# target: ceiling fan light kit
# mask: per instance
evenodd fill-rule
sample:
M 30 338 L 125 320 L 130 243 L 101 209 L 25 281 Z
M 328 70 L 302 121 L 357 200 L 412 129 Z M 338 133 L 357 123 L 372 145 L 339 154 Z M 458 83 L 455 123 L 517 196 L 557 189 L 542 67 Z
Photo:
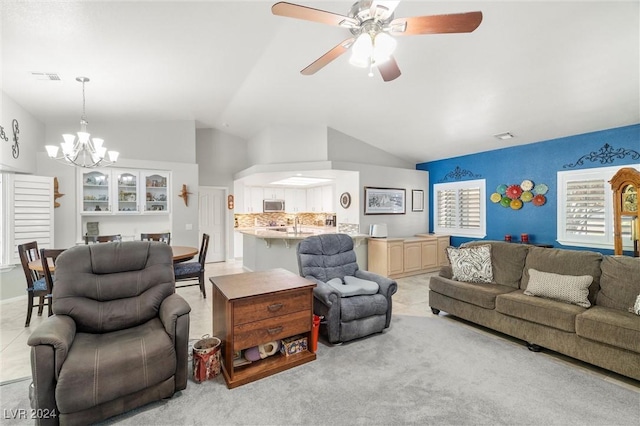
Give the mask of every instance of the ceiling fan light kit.
M 359 0 L 352 7 L 347 16 L 286 2 L 278 2 L 272 6 L 272 13 L 275 15 L 311 21 L 346 28 L 352 33 L 352 37 L 347 38 L 301 71 L 302 75 L 311 75 L 318 71 L 351 48 L 352 54 L 349 63 L 355 66 L 369 68 L 369 75 L 373 76 L 373 68 L 377 68 L 384 81 L 391 81 L 400 76 L 401 72 L 393 55 L 397 42 L 393 36 L 473 32 L 482 22 L 482 11 L 444 15 L 421 16 L 395 19 L 394 13 L 399 1 Z

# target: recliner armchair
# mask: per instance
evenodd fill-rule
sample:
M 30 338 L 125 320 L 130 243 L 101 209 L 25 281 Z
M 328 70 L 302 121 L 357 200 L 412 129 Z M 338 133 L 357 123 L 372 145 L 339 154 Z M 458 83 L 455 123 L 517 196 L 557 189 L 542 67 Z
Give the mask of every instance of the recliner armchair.
M 38 419 L 40 424 L 86 424 L 96 422 L 163 398 L 171 397 L 175 392 L 186 388 L 188 373 L 189 305 L 182 297 L 176 294 L 171 247 L 164 243 L 133 241 L 71 247 L 58 257 L 55 267 L 55 284 L 53 292 L 53 315 L 38 327 L 28 339 L 31 350 L 31 364 L 34 389 L 31 406 L 40 413 L 56 413 L 56 417 Z
M 300 275 L 316 283 L 314 290 L 314 314 L 325 317 L 320 330 L 330 343 L 343 342 L 381 332 L 390 325 L 392 310 L 392 296 L 397 290 L 397 284 L 394 280 L 366 271 L 360 270 L 357 263 L 352 238 L 345 234 L 322 234 L 304 239 L 297 246 L 297 256 Z M 333 286 L 326 283 L 335 278 L 343 280 L 346 275 L 377 283 L 379 291 L 375 294 L 354 295 L 346 297 Z

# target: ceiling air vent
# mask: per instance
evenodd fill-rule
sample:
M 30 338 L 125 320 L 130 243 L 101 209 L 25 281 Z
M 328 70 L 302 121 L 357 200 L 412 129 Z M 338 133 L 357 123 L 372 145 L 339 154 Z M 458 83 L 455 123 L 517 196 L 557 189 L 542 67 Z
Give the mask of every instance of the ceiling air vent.
M 32 76 L 37 80 L 42 81 L 61 81 L 61 80 L 60 76 L 56 73 L 40 72 L 31 72 Z

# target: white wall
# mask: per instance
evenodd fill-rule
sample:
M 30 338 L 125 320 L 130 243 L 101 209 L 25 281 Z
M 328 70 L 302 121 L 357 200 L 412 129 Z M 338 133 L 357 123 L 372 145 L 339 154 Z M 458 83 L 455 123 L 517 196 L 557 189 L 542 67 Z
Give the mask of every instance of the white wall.
M 2 91 L 1 95 L 0 114 L 0 123 L 8 140 L 0 139 L 0 170 L 14 172 L 34 174 L 36 170 L 36 153 L 43 144 L 45 132 L 45 128 L 44 124 L 37 120 Z M 18 138 L 19 154 L 17 159 L 12 156 L 12 147 L 14 144 L 12 123 L 15 118 L 18 123 Z
M 235 195 L 234 186 L 234 174 L 250 166 L 248 148 L 248 142 L 241 138 L 213 129 L 197 129 L 196 134 L 196 157 L 199 167 L 199 186 L 225 187 L 229 194 Z M 228 258 L 234 258 L 235 247 L 233 233 L 228 228 L 226 250 Z M 234 211 L 226 208 L 226 223 L 233 226 L 234 220 Z
M 428 208 L 426 204 L 423 212 L 411 212 L 411 189 L 424 190 L 425 200 L 428 200 L 429 172 L 356 163 L 333 162 L 333 168 L 340 170 L 350 170 L 359 172 L 359 186 L 356 197 L 359 201 L 359 214 L 360 232 L 368 233 L 369 225 L 376 223 L 387 223 L 389 237 L 401 237 L 412 236 L 418 233 L 427 233 L 429 218 Z M 405 189 L 406 199 L 406 213 L 391 215 L 364 215 L 364 187 L 376 187 Z
M 361 163 L 383 166 L 412 169 L 415 169 L 415 165 L 399 158 L 385 151 L 331 128 L 327 128 L 328 152 L 328 159 L 332 161 L 339 161 Z
M 286 126 L 272 126 L 261 132 L 249 141 L 248 146 L 249 161 L 251 165 L 264 164 L 274 164 L 300 162 L 319 161 L 327 160 L 327 126 L 304 126 L 288 125 Z

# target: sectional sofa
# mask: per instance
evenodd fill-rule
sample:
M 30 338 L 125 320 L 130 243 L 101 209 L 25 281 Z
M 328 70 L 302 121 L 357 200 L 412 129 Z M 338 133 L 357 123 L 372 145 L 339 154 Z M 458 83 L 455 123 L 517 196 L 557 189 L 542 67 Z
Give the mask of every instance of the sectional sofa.
M 430 279 L 429 303 L 434 314 L 444 311 L 455 316 L 525 341 L 532 350 L 546 348 L 640 381 L 640 319 L 638 303 L 640 292 L 640 258 L 603 255 L 597 252 L 547 248 L 497 241 L 475 241 L 457 248 L 448 248 L 451 263 Z

